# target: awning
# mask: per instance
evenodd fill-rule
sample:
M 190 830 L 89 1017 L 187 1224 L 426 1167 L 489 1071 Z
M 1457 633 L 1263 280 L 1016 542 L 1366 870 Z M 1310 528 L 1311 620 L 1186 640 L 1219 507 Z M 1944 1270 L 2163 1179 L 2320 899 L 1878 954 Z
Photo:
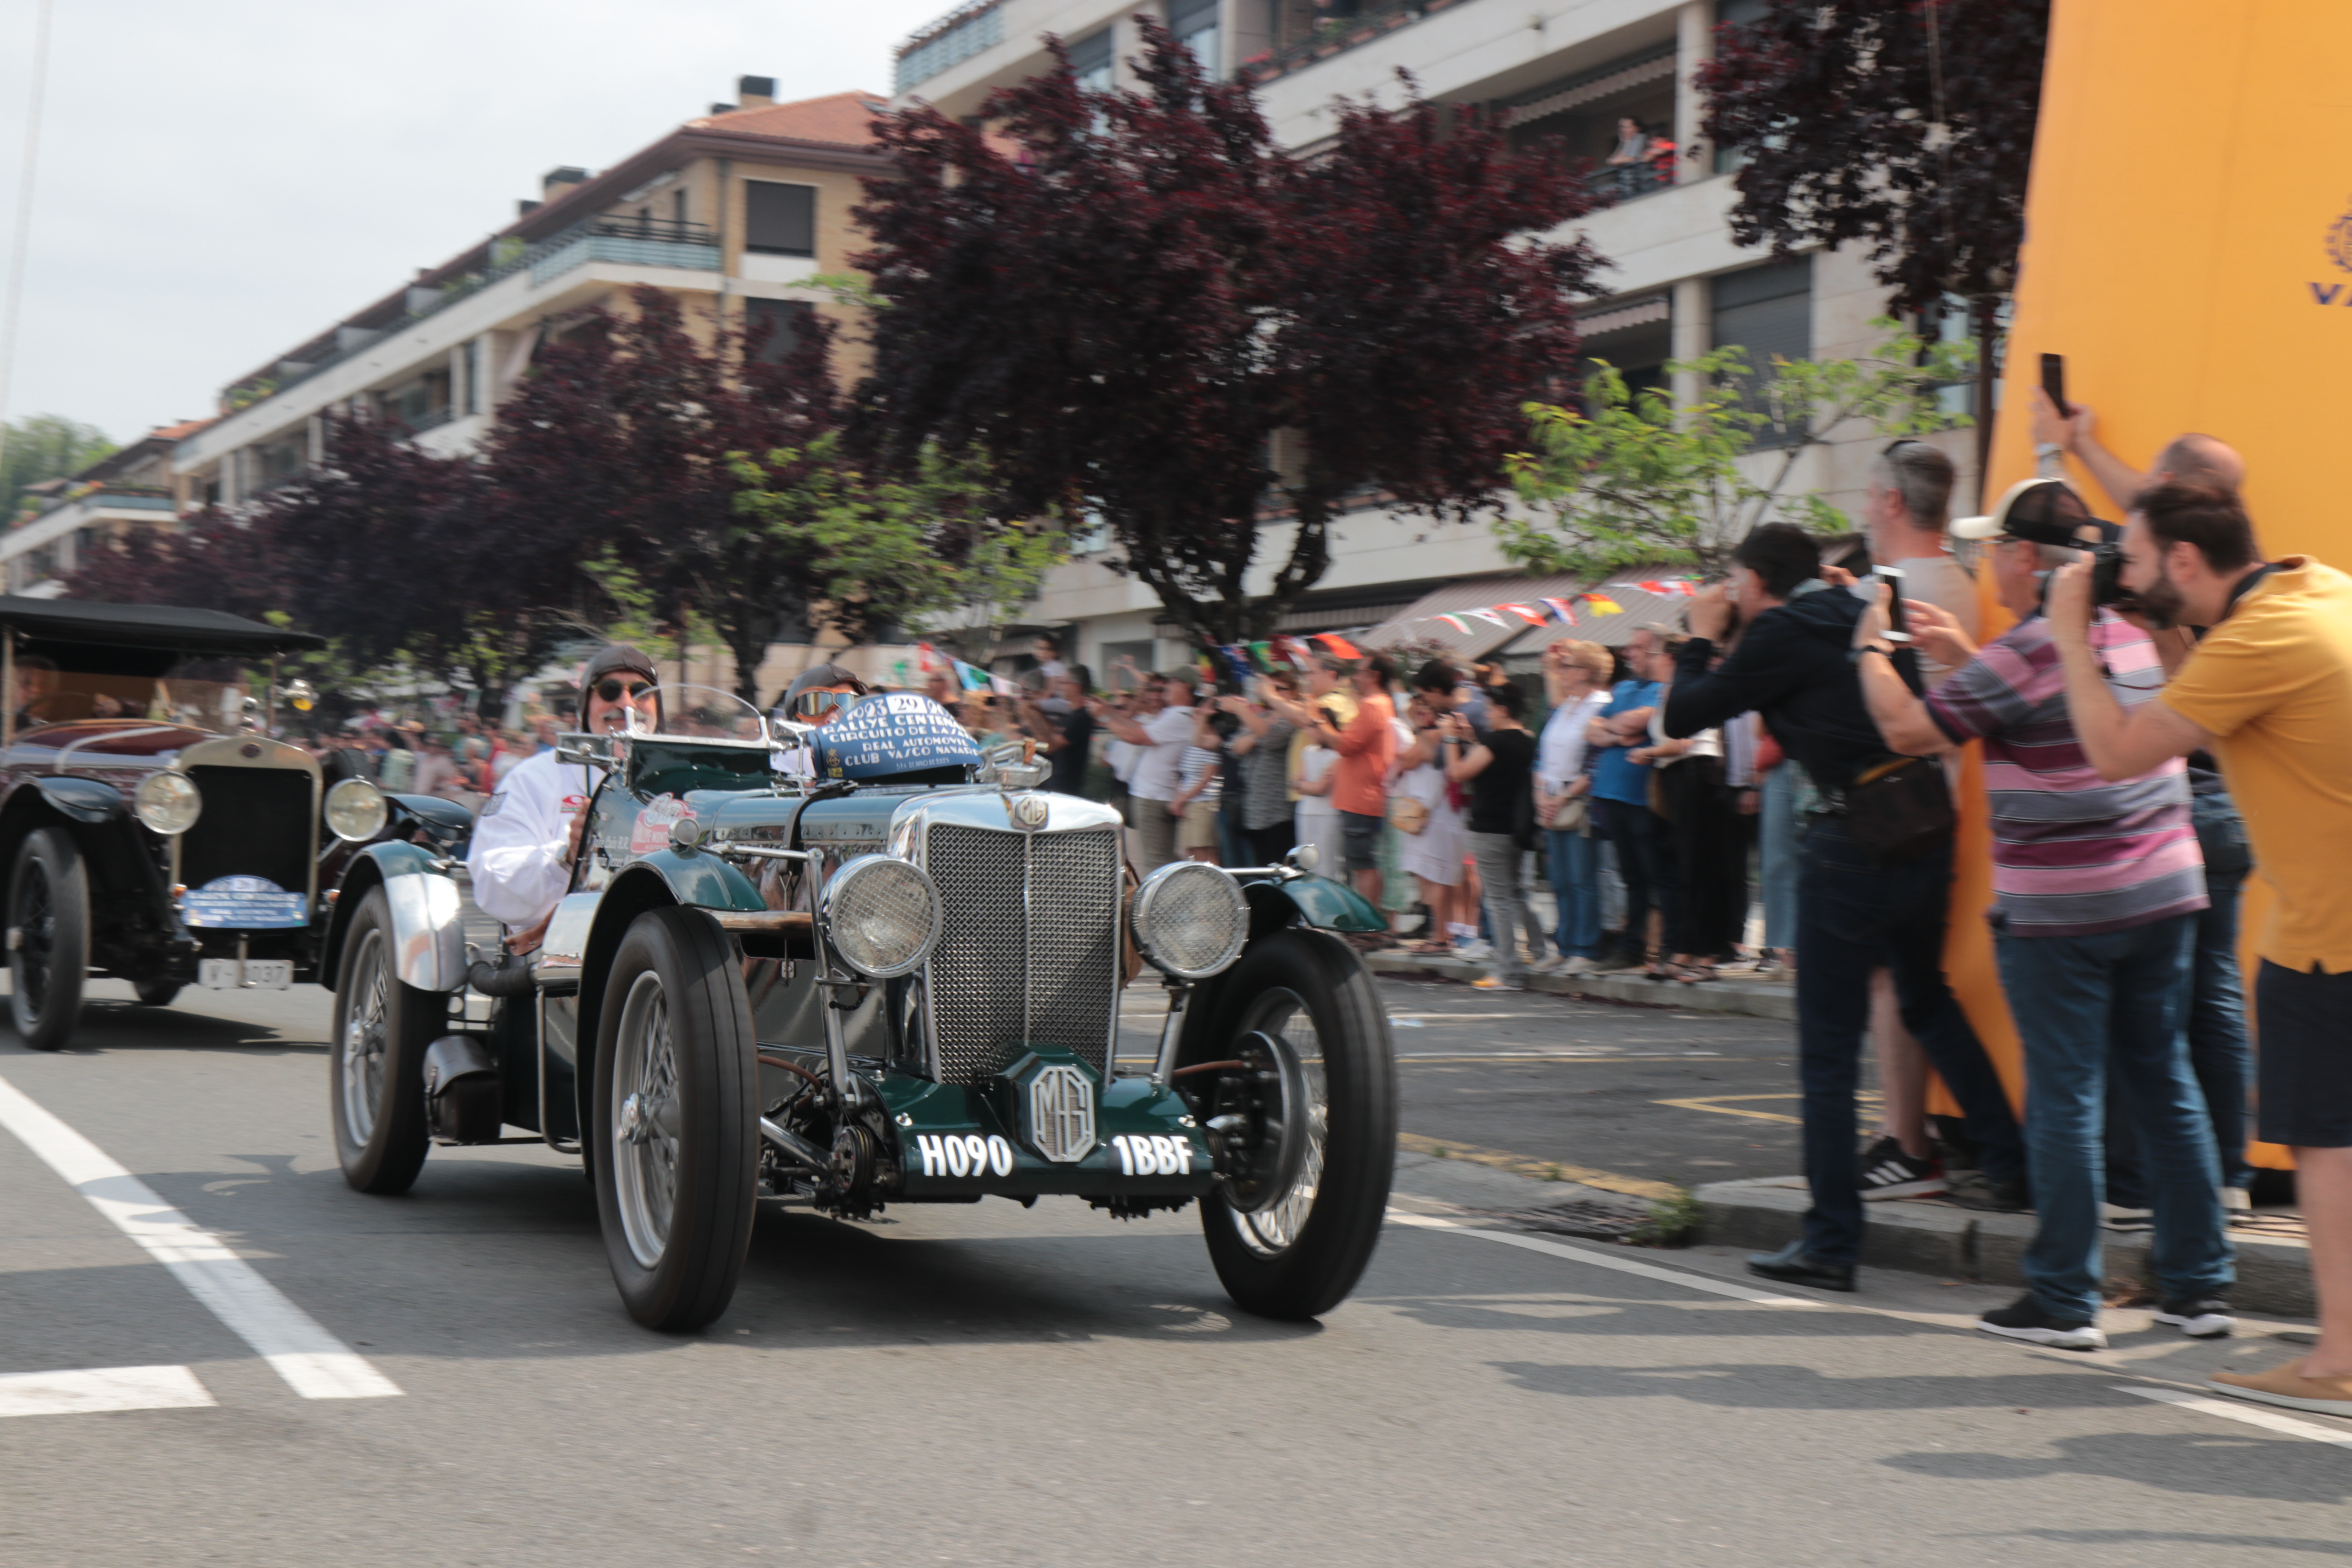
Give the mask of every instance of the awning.
M 1543 596 L 1567 597 L 1582 588 L 1582 579 L 1563 574 L 1540 578 L 1499 574 L 1461 579 L 1434 589 L 1372 629 L 1353 639 L 1360 647 L 1437 653 L 1456 660 L 1476 660 L 1537 628 L 1528 618 L 1502 605 L 1519 604 L 1539 617 L 1548 615 L 1539 602 Z
M 0 595 L 0 626 L 43 641 L 169 649 L 179 652 L 249 656 L 323 648 L 326 639 L 311 634 L 283 629 L 216 610 L 177 606 L 127 605 Z

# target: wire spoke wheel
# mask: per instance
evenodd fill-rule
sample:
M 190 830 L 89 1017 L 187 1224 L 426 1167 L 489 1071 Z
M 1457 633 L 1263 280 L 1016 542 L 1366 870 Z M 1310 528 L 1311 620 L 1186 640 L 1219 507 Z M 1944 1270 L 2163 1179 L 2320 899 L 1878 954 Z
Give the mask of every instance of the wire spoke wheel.
M 341 1054 L 341 1098 L 346 1125 L 355 1142 L 365 1143 L 374 1133 L 384 1081 L 384 1061 L 391 983 L 388 943 L 381 928 L 370 927 L 354 951 L 350 973 L 358 987 L 337 1047 Z
M 27 863 L 20 887 L 16 924 L 18 961 L 15 978 L 36 1018 L 45 1012 L 50 986 L 55 921 L 55 909 L 47 871 L 37 860 Z
M 629 1249 L 641 1268 L 656 1268 L 667 1245 L 677 1191 L 679 1147 L 678 1072 L 668 1007 L 659 974 L 650 971 L 638 974 L 623 1005 L 612 1091 L 621 1099 L 613 1108 L 613 1154 L 621 1220 Z
M 1251 1065 L 1246 1072 L 1224 1075 L 1200 1106 L 1202 1114 L 1240 1116 L 1244 1141 L 1202 1205 L 1204 1238 L 1221 1281 L 1238 1306 L 1265 1317 L 1295 1320 L 1319 1316 L 1351 1291 L 1377 1245 L 1392 1175 L 1396 1136 L 1396 1074 L 1384 1009 L 1362 961 L 1341 942 L 1319 931 L 1293 926 L 1259 938 L 1221 978 L 1201 1029 L 1188 1033 L 1183 1055 L 1199 1062 L 1234 1058 Z
M 1302 1119 L 1306 1142 L 1296 1175 L 1286 1187 L 1252 1211 L 1228 1210 L 1244 1243 L 1261 1256 L 1276 1257 L 1297 1243 L 1312 1211 L 1321 1181 L 1329 1124 L 1329 1094 L 1319 1038 L 1306 1002 L 1295 992 L 1283 988 L 1263 993 L 1244 1021 L 1244 1033 L 1262 1033 L 1296 1057 L 1306 1086 L 1306 1104 L 1280 1108 L 1284 1120 Z
M 677 1332 L 699 1328 L 723 1313 L 740 1277 L 755 1211 L 759 1149 L 756 1044 L 739 952 L 708 913 L 667 906 L 640 913 L 624 934 L 603 979 L 583 1142 L 588 1147 L 608 1262 L 628 1312 L 646 1327 Z

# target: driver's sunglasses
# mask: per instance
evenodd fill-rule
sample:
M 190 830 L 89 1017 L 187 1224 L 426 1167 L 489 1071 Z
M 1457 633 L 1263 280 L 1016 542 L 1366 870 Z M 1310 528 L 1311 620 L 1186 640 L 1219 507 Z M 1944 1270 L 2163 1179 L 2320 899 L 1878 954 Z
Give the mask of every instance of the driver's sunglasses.
M 651 693 L 656 689 L 653 683 L 643 681 L 629 683 L 625 686 L 619 679 L 607 679 L 601 682 L 593 689 L 595 696 L 605 702 L 619 701 L 625 694 L 633 700 Z
M 794 702 L 794 713 L 799 716 L 812 718 L 827 711 L 850 706 L 859 700 L 860 693 L 816 690 L 803 693 Z

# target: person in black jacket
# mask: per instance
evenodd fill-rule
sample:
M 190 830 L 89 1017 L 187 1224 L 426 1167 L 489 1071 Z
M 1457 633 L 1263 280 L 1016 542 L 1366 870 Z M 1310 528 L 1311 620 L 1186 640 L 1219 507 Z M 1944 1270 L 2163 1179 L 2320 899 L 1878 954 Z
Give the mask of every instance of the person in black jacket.
M 1801 1237 L 1779 1252 L 1750 1256 L 1748 1267 L 1769 1279 L 1850 1291 L 1864 1225 L 1856 1163 L 1856 1092 L 1874 968 L 1891 969 L 1905 1022 L 1962 1107 L 1982 1179 L 1955 1183 L 1947 1196 L 1968 1206 L 2011 1211 L 2025 1206 L 2024 1159 L 2017 1125 L 1998 1076 L 1945 978 L 1941 964 L 1951 870 L 1951 844 L 1902 866 L 1885 869 L 1853 839 L 1843 816 L 1843 794 L 1862 769 L 1889 754 L 1865 704 L 1851 656 L 1852 631 L 1864 606 L 1858 595 L 1823 582 L 1813 539 L 1790 523 L 1759 526 L 1736 549 L 1730 584 L 1706 588 L 1689 608 L 1690 632 L 1664 703 L 1664 731 L 1682 738 L 1757 710 L 1786 753 L 1804 769 L 1820 798 L 1806 816 L 1800 855 L 1798 1017 L 1805 1172 L 1812 1196 Z M 1734 613 L 1734 601 L 1748 627 L 1737 647 L 1713 672 L 1708 667 Z M 1903 671 L 1916 690 L 1916 670 Z

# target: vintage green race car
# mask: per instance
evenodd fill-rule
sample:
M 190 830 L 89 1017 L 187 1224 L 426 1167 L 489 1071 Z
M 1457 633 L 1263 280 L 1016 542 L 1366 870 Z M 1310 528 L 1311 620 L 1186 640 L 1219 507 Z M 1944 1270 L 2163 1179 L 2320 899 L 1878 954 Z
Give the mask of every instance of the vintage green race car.
M 567 739 L 566 754 L 601 768 L 571 887 L 528 960 L 467 961 L 451 862 L 415 844 L 369 845 L 342 880 L 321 963 L 337 990 L 332 1116 L 347 1179 L 367 1192 L 401 1192 L 415 1179 L 429 1142 L 488 1143 L 514 1126 L 587 1161 L 613 1272 L 630 1313 L 650 1328 L 690 1330 L 718 1318 L 732 1296 L 763 1195 L 857 1219 L 891 1205 L 1074 1194 L 1120 1218 L 1199 1203 L 1213 1266 L 1235 1302 L 1263 1316 L 1310 1318 L 1342 1300 L 1368 1264 L 1383 1221 L 1397 1131 L 1395 1073 L 1386 1016 L 1365 966 L 1340 934 L 1385 929 L 1371 906 L 1340 883 L 1311 875 L 1311 849 L 1281 866 L 1232 871 L 1189 861 L 1134 878 L 1118 815 L 1100 804 L 1037 790 L 1045 770 L 1010 752 L 984 760 L 943 710 L 921 696 L 877 695 L 818 731 L 767 722 L 731 695 L 670 687 L 656 732 Z M 1116 1054 L 1121 994 L 1148 963 L 1167 987 L 1155 1050 L 1123 1068 Z M 467 982 L 499 998 L 488 1027 L 463 1023 Z

